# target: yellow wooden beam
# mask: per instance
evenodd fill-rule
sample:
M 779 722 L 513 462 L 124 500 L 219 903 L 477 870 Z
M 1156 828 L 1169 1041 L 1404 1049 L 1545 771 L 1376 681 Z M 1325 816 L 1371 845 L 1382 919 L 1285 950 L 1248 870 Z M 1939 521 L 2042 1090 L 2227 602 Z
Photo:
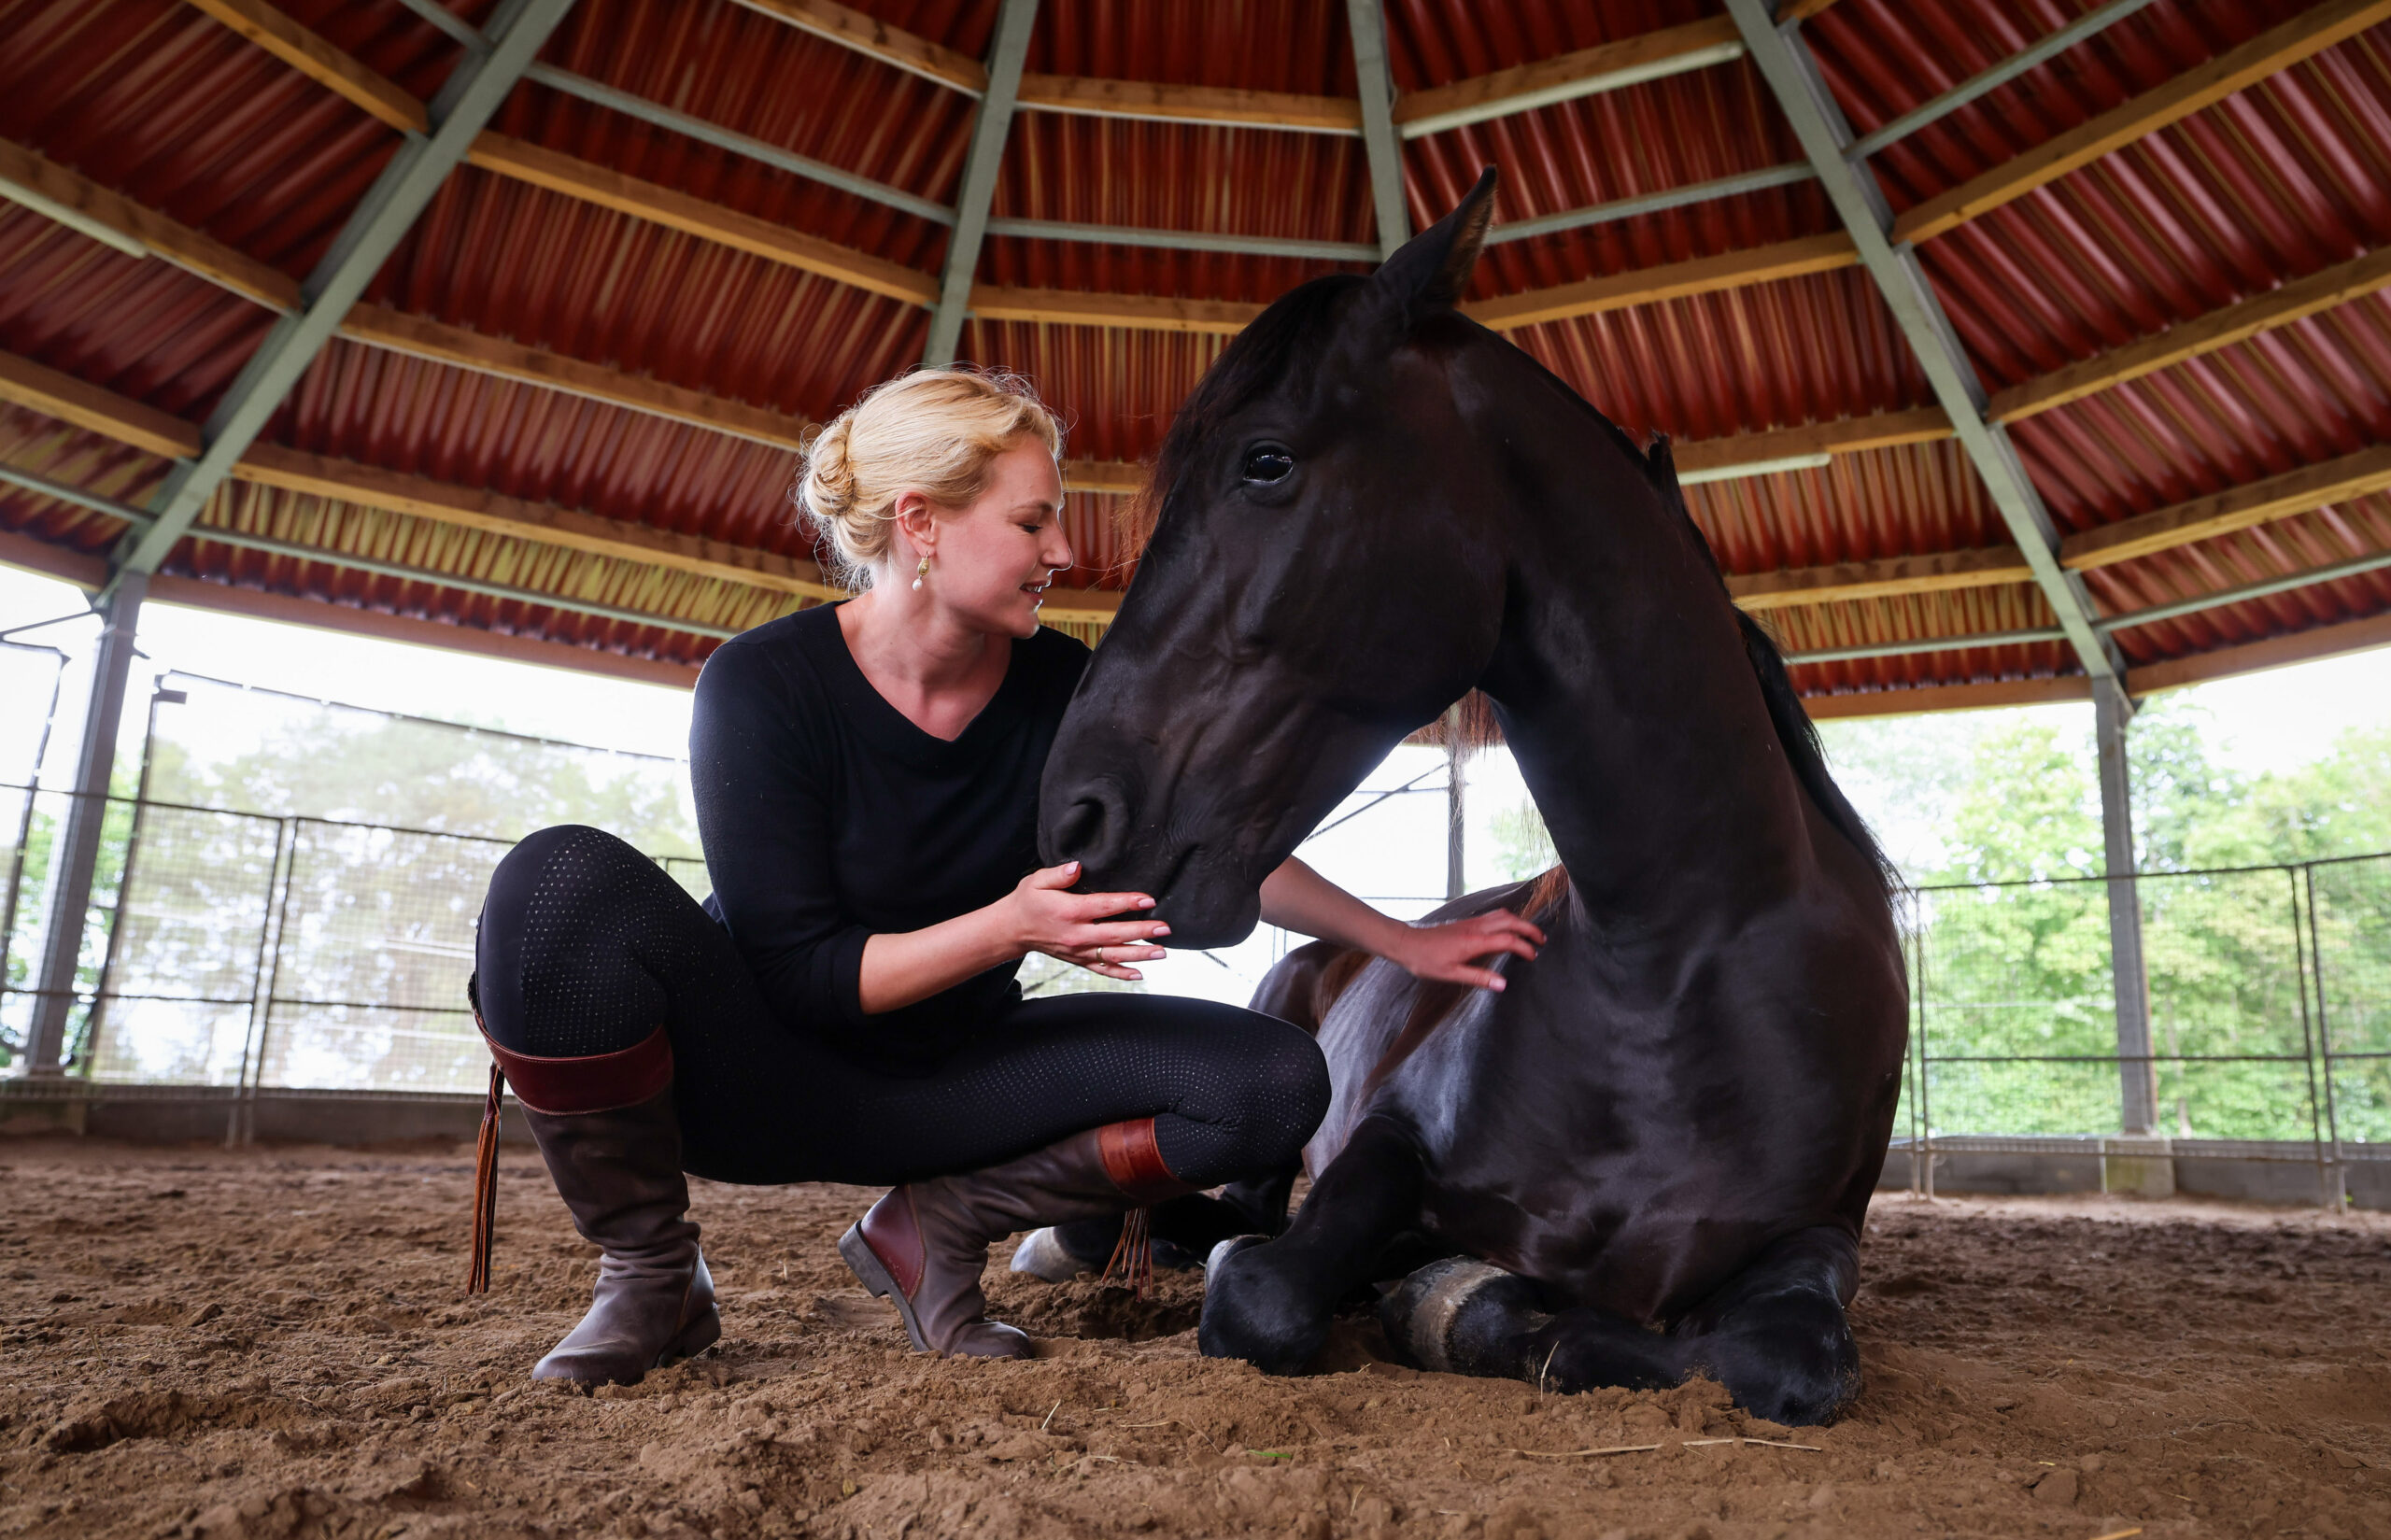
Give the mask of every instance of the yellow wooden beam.
M 1393 117 L 1397 127 L 1476 109 L 1605 76 L 1625 73 L 1694 53 L 1739 44 L 1741 37 L 1731 17 L 1721 14 L 1681 25 L 1648 32 L 1434 88 L 1404 93 L 1394 105 Z
M 148 251 L 261 304 L 284 312 L 298 308 L 300 281 L 205 234 L 112 191 L 24 147 L 0 139 L 0 179 L 27 189 L 137 243 Z
M 403 133 L 427 134 L 430 128 L 428 113 L 419 99 L 263 0 L 189 0 L 190 4 L 318 83 L 337 93 L 389 127 Z
M 2195 543 L 2391 487 L 2391 445 L 2378 446 L 2069 536 L 2060 543 L 2060 562 L 2071 569 L 2087 570 Z
M 346 318 L 340 333 L 350 340 L 479 373 L 588 398 L 785 449 L 798 450 L 814 425 L 806 419 L 616 370 L 377 305 L 360 304 Z
M 1119 118 L 1358 134 L 1362 128 L 1358 99 L 1216 87 L 1192 86 L 1106 78 L 1026 74 L 1022 78 L 1018 104 L 1022 108 Z
M 1196 333 L 1234 334 L 1252 322 L 1266 306 L 1257 304 L 1157 296 L 1091 293 L 1074 290 L 1001 287 L 983 284 L 972 287 L 969 308 L 980 320 L 1016 321 Z
M 1804 705 L 1814 721 L 2001 708 L 2041 703 L 2088 700 L 2092 696 L 2088 678 L 2075 675 L 1804 696 Z
M 2391 646 L 2391 613 L 2320 627 L 2138 667 L 2129 671 L 2129 685 L 2134 694 L 2153 693 L 2308 661 Z
M 635 657 L 601 649 L 492 631 L 474 627 L 396 615 L 341 603 L 162 573 L 150 580 L 146 600 L 209 609 L 256 618 L 586 672 L 597 673 L 684 688 L 694 687 L 700 669 L 665 660 Z
M 1701 471 L 1826 453 L 1849 453 L 1940 440 L 1953 436 L 1948 415 L 1939 406 L 1869 414 L 1782 429 L 1672 444 L 1672 459 L 1679 472 Z
M 2391 285 L 2391 247 L 2384 247 L 2091 358 L 2014 386 L 1991 396 L 1988 415 L 1996 421 L 2017 421 L 2317 314 Z
M 656 566 L 789 595 L 818 599 L 839 597 L 843 591 L 828 582 L 814 562 L 403 473 L 275 445 L 258 445 L 235 467 L 232 474 L 240 480 L 464 528 Z
M 2094 162 L 2391 18 L 2391 0 L 2327 0 L 2189 71 L 1906 211 L 1896 219 L 1891 236 L 1897 243 L 1928 241 Z
M 771 261 L 925 307 L 935 304 L 939 287 L 933 276 L 551 149 L 486 131 L 476 138 L 466 158 L 476 168 L 670 228 Z
M 2015 545 L 1935 553 L 1749 574 L 1730 575 L 1726 580 L 1732 599 L 1744 610 L 1754 611 L 2031 582 L 2034 576 L 2022 553 Z
M 772 18 L 809 34 L 975 97 L 984 93 L 988 78 L 983 62 L 829 0 L 734 0 L 743 7 Z
M 197 459 L 203 447 L 199 428 L 165 412 L 82 381 L 18 355 L 0 351 L 0 400 L 22 406 L 106 437 L 164 458 Z
M 1586 280 L 1465 304 L 1462 310 L 1491 329 L 1507 330 L 1853 266 L 1860 259 L 1849 234 L 1838 232 L 1683 261 L 1628 270 Z

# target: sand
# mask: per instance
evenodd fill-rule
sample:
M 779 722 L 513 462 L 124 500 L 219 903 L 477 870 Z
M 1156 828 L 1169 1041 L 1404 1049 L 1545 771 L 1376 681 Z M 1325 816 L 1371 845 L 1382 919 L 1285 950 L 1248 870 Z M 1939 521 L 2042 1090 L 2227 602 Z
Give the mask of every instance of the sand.
M 593 1264 L 528 1151 L 505 1158 L 494 1293 L 461 1295 L 468 1160 L 449 1145 L 398 1151 L 140 1149 L 48 1138 L 0 1143 L 0 1533 L 54 1536 L 745 1535 L 1442 1535 L 1490 1540 L 1938 1535 L 2391 1536 L 2391 1220 L 2166 1201 L 1885 1199 L 1875 1208 L 1855 1317 L 1868 1388 L 1838 1426 L 1789 1433 L 1742 1417 L 1706 1382 L 1659 1394 L 1541 1395 L 1521 1383 L 1418 1375 L 1382 1361 L 1365 1319 L 1343 1325 L 1320 1373 L 1281 1380 L 1195 1354 L 1196 1279 L 1171 1276 L 1143 1303 L 1110 1288 L 1000 1282 L 998 1306 L 1042 1339 L 1039 1362 L 992 1364 L 911 1355 L 888 1308 L 856 1290 L 831 1243 L 871 1194 L 852 1188 L 700 1189 L 695 1201 L 725 1309 L 721 1348 L 635 1388 L 587 1394 L 528 1382 L 527 1368 L 585 1306 Z

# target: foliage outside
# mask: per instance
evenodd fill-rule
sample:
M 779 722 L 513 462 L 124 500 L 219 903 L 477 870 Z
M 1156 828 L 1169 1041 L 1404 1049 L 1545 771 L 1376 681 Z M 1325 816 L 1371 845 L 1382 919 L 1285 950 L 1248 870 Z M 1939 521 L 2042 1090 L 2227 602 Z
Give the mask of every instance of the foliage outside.
M 2161 1132 L 2186 1137 L 2307 1139 L 2326 1117 L 2324 1083 L 2312 1047 L 2326 1031 L 2340 1054 L 2391 1051 L 2391 860 L 2337 860 L 2391 850 L 2391 728 L 2351 729 L 2326 756 L 2287 773 L 2244 776 L 2221 764 L 2210 713 L 2182 698 L 2162 698 L 2140 713 L 2129 734 L 2142 911 Z M 2106 885 L 2103 875 L 2101 815 L 2089 722 L 2037 712 L 1825 725 L 1837 779 L 1876 826 L 1913 889 L 1906 906 L 1917 1012 L 1931 1060 L 1926 1104 L 1935 1133 L 2115 1133 L 2121 1123 Z M 2330 1112 L 2344 1140 L 2391 1140 L 2391 1058 L 2346 1058 L 2336 1063 Z M 1554 859 L 1534 807 L 1521 802 L 1495 814 L 1493 836 L 1505 878 L 1530 876 Z M 1895 1132 L 1913 1131 L 1912 1083 Z

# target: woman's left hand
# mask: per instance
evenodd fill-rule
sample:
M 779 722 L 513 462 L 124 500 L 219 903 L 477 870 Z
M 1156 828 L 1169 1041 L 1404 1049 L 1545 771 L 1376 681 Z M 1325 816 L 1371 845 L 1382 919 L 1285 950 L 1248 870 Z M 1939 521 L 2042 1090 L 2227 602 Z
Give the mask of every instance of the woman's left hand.
M 1481 962 L 1505 952 L 1533 961 L 1547 937 L 1540 927 L 1505 908 L 1472 916 L 1436 924 L 1408 926 L 1408 934 L 1381 954 L 1422 980 L 1458 982 L 1499 992 L 1506 987 L 1504 977 Z

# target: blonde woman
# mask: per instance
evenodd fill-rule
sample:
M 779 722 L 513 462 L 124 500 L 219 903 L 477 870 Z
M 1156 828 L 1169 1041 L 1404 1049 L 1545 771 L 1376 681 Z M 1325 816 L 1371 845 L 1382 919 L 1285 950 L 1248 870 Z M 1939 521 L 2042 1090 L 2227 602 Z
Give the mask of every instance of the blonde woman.
M 626 1382 L 716 1340 L 720 1329 L 682 1173 L 744 1184 L 826 1180 L 896 1185 L 842 1239 L 840 1250 L 869 1288 L 892 1299 L 918 1349 L 1026 1357 L 1026 1336 L 987 1318 L 979 1282 L 989 1243 L 1015 1230 L 1087 1220 L 1292 1166 L 1327 1104 L 1328 1078 L 1311 1038 L 1275 1018 L 1201 1000 L 1105 992 L 1024 1000 L 1013 975 L 1033 951 L 1124 981 L 1167 939 L 1147 895 L 1074 893 L 1075 868 L 1038 868 L 1035 805 L 1046 755 L 1089 653 L 1038 621 L 1041 593 L 1072 555 L 1060 525 L 1062 433 L 1054 417 L 1017 378 L 955 370 L 914 373 L 878 387 L 819 434 L 799 493 L 861 593 L 744 632 L 712 654 L 697 687 L 690 752 L 697 807 L 714 893 L 701 909 L 641 853 L 592 827 L 548 828 L 511 851 L 494 875 L 478 939 L 475 1011 L 581 1233 L 605 1253 L 587 1317 L 533 1369 L 536 1378 Z M 1292 860 L 1263 887 L 1266 920 L 1388 955 L 1422 976 L 1499 986 L 1478 960 L 1501 950 L 1530 955 L 1542 936 L 1509 915 L 1421 928 L 1388 920 Z

